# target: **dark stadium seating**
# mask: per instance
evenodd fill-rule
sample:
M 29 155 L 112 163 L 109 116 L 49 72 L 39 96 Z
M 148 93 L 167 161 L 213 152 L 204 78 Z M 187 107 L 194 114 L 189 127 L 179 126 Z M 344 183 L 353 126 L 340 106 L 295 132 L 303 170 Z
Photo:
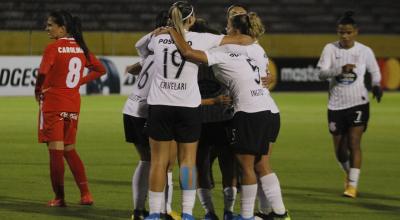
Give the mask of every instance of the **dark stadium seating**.
M 363 33 L 375 33 L 394 34 L 400 32 L 400 1 L 391 0 L 280 0 L 253 0 L 249 1 L 230 1 L 242 3 L 248 6 L 250 10 L 258 13 L 266 25 L 269 33 L 333 33 L 337 18 L 346 10 L 354 10 Z M 83 21 L 85 30 L 112 31 L 147 31 L 153 28 L 155 15 L 159 10 L 168 8 L 173 1 L 162 0 L 46 0 L 1 0 L 0 5 L 0 30 L 24 30 L 28 29 L 37 30 L 44 28 L 44 21 L 48 12 L 54 10 L 65 9 L 80 17 Z M 195 5 L 197 15 L 208 20 L 213 27 L 222 30 L 225 24 L 225 11 L 229 1 L 217 0 L 199 0 L 191 2 Z

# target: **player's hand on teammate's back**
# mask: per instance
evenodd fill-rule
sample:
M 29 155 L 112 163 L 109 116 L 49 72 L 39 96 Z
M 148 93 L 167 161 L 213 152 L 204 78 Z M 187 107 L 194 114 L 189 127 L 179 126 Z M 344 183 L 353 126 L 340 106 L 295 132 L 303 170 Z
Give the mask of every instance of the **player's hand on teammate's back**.
M 157 28 L 154 30 L 152 32 L 153 35 L 156 36 L 163 34 L 169 34 L 169 28 L 172 28 L 167 26 L 165 27 L 161 27 Z
M 373 98 L 375 98 L 376 99 L 379 104 L 383 95 L 383 91 L 380 86 L 373 86 L 372 88 Z
M 269 89 L 269 88 L 273 81 L 273 77 L 271 73 L 270 75 L 268 72 L 267 76 L 263 77 L 261 77 L 261 82 L 263 87 Z

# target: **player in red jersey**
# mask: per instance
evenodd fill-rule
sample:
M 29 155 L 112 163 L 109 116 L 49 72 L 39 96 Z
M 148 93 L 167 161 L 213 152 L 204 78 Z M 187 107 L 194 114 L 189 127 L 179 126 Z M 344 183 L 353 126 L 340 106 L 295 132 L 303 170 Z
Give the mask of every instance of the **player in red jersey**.
M 89 191 L 87 179 L 85 172 L 84 166 L 80 158 L 75 149 L 75 143 L 80 107 L 80 96 L 79 89 L 80 85 L 84 84 L 105 74 L 105 69 L 98 59 L 91 53 L 85 43 L 82 35 L 80 19 L 65 11 L 51 12 L 47 20 L 46 28 L 49 38 L 56 40 L 47 46 L 44 52 L 40 66 L 35 89 L 35 96 L 40 105 L 39 124 L 39 143 L 47 143 L 50 157 L 50 173 L 53 191 L 56 197 L 48 202 L 48 206 L 55 207 L 61 207 L 66 206 L 64 198 L 64 156 L 73 174 L 81 193 L 80 205 L 90 205 L 94 202 Z M 89 73 L 85 77 L 83 73 L 85 67 L 89 68 Z

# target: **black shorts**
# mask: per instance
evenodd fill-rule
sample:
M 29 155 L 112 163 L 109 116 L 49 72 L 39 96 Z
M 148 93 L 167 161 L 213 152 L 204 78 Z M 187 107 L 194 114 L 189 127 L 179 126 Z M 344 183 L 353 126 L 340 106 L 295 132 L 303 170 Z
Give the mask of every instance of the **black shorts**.
M 349 128 L 359 126 L 365 126 L 364 131 L 366 131 L 369 118 L 369 103 L 361 105 L 355 106 L 347 109 L 339 110 L 328 110 L 328 124 L 330 133 L 334 135 L 339 135 L 347 133 Z
M 279 134 L 281 122 L 280 124 L 280 114 L 279 112 L 277 113 L 272 113 L 270 114 L 271 120 L 271 124 L 268 135 L 269 141 L 271 143 L 275 143 Z
M 132 116 L 131 115 L 123 114 L 124 129 L 125 135 L 125 140 L 130 143 L 133 143 L 137 145 L 145 146 L 149 146 L 149 142 L 147 132 L 146 123 L 146 119 Z
M 257 156 L 260 155 L 265 155 L 268 153 L 269 145 L 269 136 L 271 128 L 271 111 L 263 111 L 261 112 L 251 113 L 239 112 L 235 113 L 233 120 L 232 133 L 232 140 L 231 144 L 236 154 L 249 154 Z
M 227 121 L 214 122 L 204 123 L 202 125 L 201 134 L 199 142 L 199 147 L 206 145 L 207 146 L 212 146 L 216 147 L 225 146 L 229 146 L 230 141 L 229 138 L 228 134 L 231 130 L 231 120 L 227 120 Z
M 200 137 L 201 127 L 201 119 L 200 108 L 198 107 L 190 108 L 192 107 L 165 106 L 166 105 L 149 105 L 148 129 L 148 133 L 151 138 L 157 141 L 167 141 L 174 140 L 180 143 L 190 143 L 198 141 Z

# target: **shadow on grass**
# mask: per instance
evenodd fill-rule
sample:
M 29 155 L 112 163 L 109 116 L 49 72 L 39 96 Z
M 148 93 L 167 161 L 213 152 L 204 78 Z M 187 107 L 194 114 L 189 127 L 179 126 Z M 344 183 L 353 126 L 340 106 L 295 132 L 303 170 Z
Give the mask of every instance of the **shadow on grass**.
M 108 179 L 100 179 L 90 178 L 89 183 L 90 184 L 100 184 L 104 185 L 119 186 L 130 186 L 132 184 L 131 181 L 112 180 Z M 71 180 L 73 180 L 72 177 Z
M 122 218 L 127 219 L 130 214 L 128 210 L 120 210 L 94 206 L 86 206 L 72 205 L 66 204 L 69 206 L 63 208 L 47 207 L 45 202 L 41 201 L 10 197 L 0 196 L 0 210 L 16 212 L 21 213 L 27 213 L 27 217 L 33 214 L 38 214 L 43 215 L 54 216 L 54 218 L 61 217 L 66 217 L 88 219 L 117 219 Z
M 343 197 L 340 190 L 332 188 L 310 187 L 284 186 L 283 189 L 287 191 L 286 195 L 293 198 L 305 200 L 307 197 L 313 201 L 313 203 L 318 203 L 325 204 L 329 203 L 334 204 L 341 204 L 360 207 L 372 210 L 377 211 L 387 212 L 391 214 L 400 214 L 400 197 L 378 194 L 363 192 L 359 193 L 358 197 L 354 199 Z M 294 192 L 296 191 L 302 191 L 305 193 Z

